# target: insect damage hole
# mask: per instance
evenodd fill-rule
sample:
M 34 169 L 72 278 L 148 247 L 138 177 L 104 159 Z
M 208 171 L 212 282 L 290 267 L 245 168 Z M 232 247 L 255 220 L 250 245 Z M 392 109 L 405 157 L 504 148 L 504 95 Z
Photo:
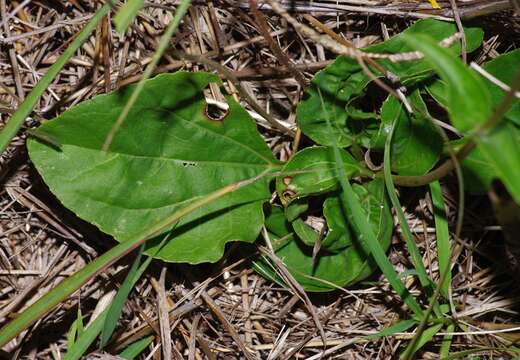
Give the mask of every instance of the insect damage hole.
M 227 103 L 214 100 L 210 99 L 207 99 L 206 107 L 204 111 L 205 115 L 209 120 L 216 121 L 223 121 L 229 112 L 229 106 Z

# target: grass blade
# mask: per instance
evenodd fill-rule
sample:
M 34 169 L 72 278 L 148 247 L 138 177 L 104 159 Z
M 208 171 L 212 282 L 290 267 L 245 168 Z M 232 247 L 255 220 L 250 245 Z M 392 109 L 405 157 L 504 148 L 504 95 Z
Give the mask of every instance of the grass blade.
M 103 327 L 103 326 L 108 312 L 106 308 L 85 330 L 82 335 L 77 338 L 73 346 L 69 348 L 67 352 L 63 358 L 63 360 L 76 360 L 80 359 L 94 341 Z
M 129 294 L 137 282 L 148 267 L 152 260 L 169 238 L 169 233 L 163 239 L 154 254 L 150 256 L 139 266 L 144 248 L 144 245 L 141 246 L 137 257 L 134 261 L 130 270 L 126 277 L 124 282 L 109 306 L 102 312 L 102 317 L 101 324 L 91 325 L 83 334 L 79 335 L 76 342 L 73 347 L 69 347 L 64 360 L 77 360 L 82 356 L 99 334 L 101 331 L 101 339 L 100 348 L 103 348 L 108 342 L 116 326 L 124 305 Z
M 336 169 L 342 190 L 341 196 L 345 207 L 352 216 L 354 224 L 364 236 L 360 238 L 363 247 L 366 247 L 368 252 L 370 253 L 377 264 L 386 277 L 392 287 L 401 298 L 418 317 L 422 317 L 423 312 L 420 306 L 408 291 L 403 283 L 399 278 L 397 273 L 387 257 L 376 237 L 366 217 L 363 209 L 355 194 L 353 189 L 348 180 L 338 147 L 333 146 L 336 164 Z
M 453 335 L 445 335 L 443 338 L 440 351 L 440 359 L 445 358 L 449 356 L 449 353 L 450 349 L 453 339 Z M 455 325 L 450 323 L 447 327 L 446 332 L 450 333 L 454 331 L 455 329 Z
M 389 282 L 400 298 L 404 301 L 417 317 L 422 318 L 423 314 L 422 308 L 416 300 L 408 291 L 390 262 L 386 256 L 385 252 L 378 241 L 366 217 L 362 206 L 357 198 L 353 189 L 349 182 L 345 169 L 338 145 L 334 144 L 333 148 L 335 161 L 336 171 L 342 191 L 340 196 L 344 206 L 348 213 L 352 215 L 353 225 L 357 227 L 359 233 L 364 235 L 359 237 L 360 242 L 365 251 L 371 255 Z M 318 88 L 323 111 L 326 111 L 323 96 Z M 327 120 L 327 125 L 330 129 L 332 126 L 329 120 Z
M 439 181 L 434 182 L 430 183 L 430 190 L 432 199 L 437 241 L 437 247 L 440 275 L 442 279 L 443 275 L 443 272 L 447 270 L 447 274 L 444 275 L 444 280 L 443 284 L 440 284 L 442 294 L 446 299 L 448 296 L 449 288 L 451 280 L 451 268 L 450 264 L 451 256 L 451 251 L 449 237 L 448 221 L 446 216 L 445 205 Z
M 144 0 L 127 0 L 123 6 L 119 10 L 115 16 L 113 20 L 115 25 L 116 31 L 121 34 L 125 33 L 131 23 L 137 15 L 138 11 L 141 9 L 144 4 Z
M 428 342 L 434 337 L 436 333 L 440 331 L 444 323 L 439 323 L 441 324 L 436 324 L 424 330 L 420 335 L 418 339 L 412 347 L 408 347 L 405 351 L 400 357 L 402 359 L 411 359 L 414 354 L 423 346 Z
M 396 333 L 403 332 L 409 329 L 416 324 L 417 324 L 417 321 L 413 319 L 409 319 L 407 320 L 403 320 L 387 328 L 386 328 L 379 332 L 375 334 L 367 336 L 369 337 L 367 338 L 376 338 L 390 336 Z
M 75 53 L 79 48 L 90 36 L 93 31 L 101 20 L 111 9 L 110 1 L 107 1 L 95 14 L 66 49 L 35 86 L 18 108 L 11 118 L 4 127 L 0 133 L 0 153 L 3 153 L 11 141 L 16 135 L 18 131 L 22 126 L 26 118 L 31 112 L 42 94 L 46 91 L 56 76 L 63 67 Z
M 396 99 L 395 104 L 396 108 L 393 115 L 392 125 L 385 143 L 384 158 L 384 177 L 388 195 L 396 212 L 403 235 L 415 269 L 416 269 L 419 280 L 423 288 L 431 295 L 432 291 L 431 282 L 428 276 L 420 253 L 414 240 L 395 190 L 391 172 L 391 145 L 393 134 L 399 120 L 399 115 L 403 108 L 400 103 Z M 393 101 L 394 99 L 390 97 L 389 101 Z
M 168 47 L 171 38 L 176 31 L 182 19 L 190 6 L 191 0 L 182 0 L 176 10 L 174 17 L 168 26 L 160 41 L 151 61 L 146 68 L 140 80 L 118 118 L 108 133 L 103 146 L 103 150 L 108 150 L 113 139 L 118 130 L 122 125 L 130 110 L 137 100 L 144 87 L 145 81 L 149 79 L 162 56 Z

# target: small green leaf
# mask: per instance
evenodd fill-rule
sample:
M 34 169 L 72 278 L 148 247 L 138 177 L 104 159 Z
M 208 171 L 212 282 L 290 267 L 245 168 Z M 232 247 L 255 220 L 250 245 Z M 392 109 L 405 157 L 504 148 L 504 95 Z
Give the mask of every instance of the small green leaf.
M 144 338 L 137 341 L 131 344 L 124 350 L 119 354 L 120 357 L 128 360 L 132 360 L 135 358 L 149 346 L 152 342 L 154 337 L 153 336 L 149 336 L 149 337 Z
M 476 139 L 480 150 L 486 162 L 490 164 L 494 170 L 494 176 L 499 178 L 504 184 L 516 203 L 520 205 L 520 129 L 511 122 L 502 122 L 487 134 Z
M 321 244 L 321 248 L 331 252 L 339 252 L 348 246 L 352 246 L 352 235 L 351 230 L 348 226 L 344 210 L 338 197 L 333 196 L 326 199 L 323 205 L 323 213 L 326 220 L 328 229 L 326 235 Z M 362 190 L 359 187 L 359 192 Z
M 472 71 L 467 67 L 451 52 L 447 49 L 439 46 L 435 40 L 429 36 L 422 34 L 417 34 L 413 35 L 403 35 L 403 39 L 413 48 L 420 51 L 424 54 L 425 58 L 447 84 L 447 105 L 450 118 L 454 126 L 461 132 L 468 132 L 475 129 L 489 119 L 492 111 L 490 96 L 482 80 Z
M 144 4 L 144 0 L 127 0 L 123 6 L 119 10 L 113 19 L 117 32 L 121 34 L 124 34 L 131 23 L 137 15 L 138 11 L 141 9 Z
M 303 243 L 308 246 L 313 246 L 319 239 L 319 233 L 315 230 L 302 219 L 299 218 L 292 222 L 293 229 L 296 234 Z
M 439 159 L 442 152 L 443 144 L 443 139 L 431 121 L 424 115 L 428 113 L 426 106 L 420 94 L 419 90 L 415 90 L 408 98 L 415 111 L 411 114 L 406 111 L 400 101 L 393 96 L 389 96 L 383 105 L 381 112 L 382 125 L 385 129 L 397 120 L 397 125 L 394 131 L 391 153 L 392 170 L 401 175 L 423 175 L 433 168 Z
M 488 62 L 483 64 L 483 69 L 508 86 L 518 70 L 518 65 L 520 62 L 520 48 L 504 54 L 503 54 Z M 431 96 L 444 108 L 448 107 L 446 95 L 447 90 L 445 81 L 437 79 L 426 87 Z M 505 95 L 505 91 L 494 83 L 486 79 L 484 82 L 490 94 L 493 107 L 496 109 Z M 515 98 L 510 108 L 505 114 L 505 118 L 520 126 L 520 100 Z
M 107 95 L 100 95 L 65 112 L 57 118 L 42 125 L 41 129 L 62 144 L 61 151 L 35 139 L 29 139 L 28 146 L 31 159 L 49 187 L 62 203 L 82 218 L 96 225 L 103 231 L 114 236 L 119 241 L 127 241 L 194 200 L 232 183 L 254 177 L 277 168 L 279 164 L 257 131 L 253 120 L 231 97 L 227 98 L 230 109 L 223 120 L 217 122 L 207 115 L 203 90 L 211 82 L 220 82 L 216 76 L 206 73 L 179 72 L 174 74 L 164 74 L 146 82 L 143 91 L 113 141 L 109 151 L 105 152 L 101 150 L 106 135 L 135 87 L 128 87 Z M 222 255 L 226 243 L 232 240 L 254 242 L 263 224 L 262 203 L 270 197 L 269 178 L 265 177 L 192 213 L 179 223 L 173 235 L 175 239 L 167 243 L 157 256 L 166 261 L 197 263 L 218 260 Z M 146 253 L 152 253 L 158 247 L 157 242 Z
M 309 203 L 307 198 L 303 198 L 299 199 L 295 199 L 285 207 L 285 216 L 287 220 L 287 221 L 291 222 L 293 221 L 309 209 Z
M 282 175 L 276 178 L 276 189 L 281 199 L 286 203 L 290 203 L 292 200 L 306 196 L 318 194 L 337 189 L 338 185 L 338 181 L 335 172 L 335 166 L 333 154 L 331 148 L 323 147 L 309 147 L 300 151 L 291 158 L 285 165 L 282 170 Z M 351 177 L 358 175 L 362 172 L 362 168 L 354 158 L 344 150 L 341 155 L 344 161 L 345 170 L 350 178 Z

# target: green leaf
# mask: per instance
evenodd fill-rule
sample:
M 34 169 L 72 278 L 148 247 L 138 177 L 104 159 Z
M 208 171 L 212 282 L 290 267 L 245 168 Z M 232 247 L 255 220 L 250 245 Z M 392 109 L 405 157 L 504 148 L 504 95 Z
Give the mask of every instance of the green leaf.
M 279 166 L 259 134 L 250 116 L 230 97 L 226 97 L 230 108 L 223 121 L 215 121 L 207 116 L 203 90 L 210 82 L 220 82 L 216 76 L 205 73 L 178 72 L 159 76 L 146 82 L 143 91 L 114 139 L 108 153 L 101 150 L 105 137 L 134 88 L 128 87 L 107 95 L 98 96 L 71 109 L 40 127 L 42 131 L 57 139 L 62 145 L 60 150 L 34 139 L 28 142 L 30 157 L 52 192 L 69 208 L 82 218 L 96 225 L 103 231 L 114 236 L 119 242 L 132 239 L 160 220 L 167 217 L 191 201 L 237 181 L 253 178 Z M 196 263 L 219 260 L 227 243 L 232 240 L 254 242 L 263 222 L 262 204 L 269 196 L 268 179 L 266 177 L 221 198 L 183 218 L 174 231 L 174 240 L 167 243 L 157 256 L 167 261 Z
M 432 201 L 434 218 L 436 231 L 436 241 L 440 276 L 446 272 L 444 283 L 440 284 L 442 295 L 447 299 L 449 299 L 449 293 L 451 278 L 451 248 L 449 236 L 449 231 L 445 205 L 440 184 L 437 180 L 429 184 Z
M 414 36 L 408 35 L 403 35 L 403 39 L 415 49 L 420 51 L 424 54 L 425 58 L 447 84 L 447 106 L 451 121 L 458 130 L 464 133 L 473 130 L 490 118 L 492 110 L 490 96 L 482 80 L 472 71 L 467 67 L 451 52 L 447 49 L 439 46 L 434 38 L 421 34 L 415 34 Z
M 304 219 L 299 218 L 292 222 L 293 229 L 296 234 L 303 243 L 308 246 L 313 246 L 319 239 L 319 233 L 312 228 L 311 226 L 304 222 Z
M 124 34 L 131 23 L 137 15 L 138 11 L 141 9 L 144 4 L 144 0 L 127 0 L 123 6 L 119 10 L 113 19 L 117 32 L 121 34 Z
M 352 235 L 351 230 L 346 222 L 347 219 L 339 197 L 333 196 L 326 199 L 323 205 L 323 213 L 326 220 L 328 229 L 326 235 L 321 244 L 321 248 L 333 252 L 339 252 L 348 246 L 352 246 Z M 358 195 L 362 190 L 358 188 Z
M 291 225 L 287 222 L 283 222 L 283 210 L 274 207 L 266 222 L 266 227 L 272 235 L 271 239 L 277 256 L 281 259 L 295 278 L 307 291 L 316 292 L 332 291 L 339 287 L 347 286 L 362 280 L 372 274 L 377 267 L 361 247 L 357 245 L 358 240 L 352 240 L 352 244 L 335 253 L 324 251 L 319 251 L 314 264 L 312 255 L 313 249 L 312 244 L 306 245 L 297 237 L 291 234 Z M 392 218 L 384 194 L 384 183 L 380 180 L 374 180 L 364 185 L 353 185 L 356 197 L 368 211 L 366 215 L 367 219 L 383 249 L 387 249 L 390 244 L 392 229 Z M 277 276 L 266 258 L 255 262 L 255 269 L 265 276 L 279 283 L 283 284 L 282 280 Z M 287 238 L 276 247 L 278 238 Z M 350 229 L 357 238 L 361 238 L 361 234 Z
M 501 55 L 486 63 L 482 67 L 483 69 L 508 86 L 518 70 L 518 65 L 520 62 L 520 48 Z M 447 108 L 446 87 L 446 83 L 438 78 L 426 87 L 431 96 L 442 106 Z M 493 108 L 497 108 L 506 92 L 501 88 L 488 80 L 484 80 L 491 97 Z M 510 108 L 505 114 L 505 118 L 520 126 L 520 100 L 515 98 Z
M 149 346 L 152 342 L 154 338 L 153 336 L 149 336 L 149 337 L 144 338 L 135 342 L 131 344 L 124 350 L 118 355 L 123 358 L 128 360 L 132 360 L 136 357 Z
M 433 337 L 440 331 L 444 324 L 440 323 L 432 326 L 426 329 L 421 335 L 421 336 L 417 342 L 413 349 L 406 349 L 408 350 L 399 357 L 401 358 L 406 357 L 405 353 L 409 352 L 412 354 L 414 354 L 427 343 L 432 340 Z
M 520 205 L 520 129 L 511 122 L 503 122 L 499 124 L 487 134 L 476 139 L 478 145 L 477 149 L 481 151 L 484 160 L 492 166 L 494 170 L 494 176 L 499 178 L 504 184 L 516 203 Z
M 415 111 L 411 114 L 406 111 L 400 101 L 393 96 L 389 96 L 383 105 L 381 112 L 382 123 L 381 126 L 387 128 L 397 120 L 397 125 L 394 132 L 391 150 L 391 157 L 392 169 L 399 174 L 412 176 L 417 175 L 423 175 L 433 168 L 439 159 L 443 148 L 443 140 L 431 120 L 426 117 L 427 109 L 425 104 L 420 94 L 419 90 L 415 90 L 408 99 Z
M 356 59 L 340 56 L 330 65 L 315 75 L 312 85 L 306 92 L 304 100 L 300 102 L 297 108 L 297 115 L 298 123 L 303 133 L 320 145 L 346 147 L 362 139 L 357 139 L 363 134 L 363 130 L 353 126 L 345 109 L 351 105 L 352 100 L 365 95 L 364 91 L 371 80 L 363 71 Z M 455 24 L 448 23 L 431 19 L 426 19 L 418 21 L 403 32 L 387 41 L 366 48 L 366 52 L 383 53 L 398 53 L 413 50 L 404 40 L 404 35 L 428 34 L 438 41 L 448 37 L 457 31 Z M 377 60 L 386 69 L 399 77 L 404 84 L 408 86 L 434 75 L 433 68 L 426 60 L 398 62 L 394 63 L 387 59 Z M 467 51 L 471 52 L 480 46 L 483 36 L 482 30 L 477 28 L 466 28 Z M 450 53 L 456 55 L 460 54 L 460 44 L 456 43 L 446 50 Z M 382 77 L 376 68 L 370 68 L 376 76 Z
M 101 334 L 100 341 L 100 347 L 102 348 L 106 346 L 115 328 L 120 317 L 125 303 L 138 277 L 142 272 L 139 271 L 139 266 L 144 248 L 142 245 L 123 283 L 107 310 L 107 314 Z M 147 265 L 143 270 L 146 269 Z
M 291 222 L 293 221 L 309 209 L 309 203 L 307 198 L 302 198 L 300 199 L 296 199 L 294 200 L 285 207 L 285 216 L 287 220 Z
M 411 319 L 407 319 L 409 320 L 402 320 L 393 325 L 392 325 L 377 333 L 372 335 L 369 335 L 368 338 L 376 338 L 390 336 L 396 333 L 402 332 L 406 331 L 412 327 L 417 324 L 417 320 Z
M 509 86 L 514 77 L 519 70 L 520 58 L 520 49 L 517 49 L 501 55 L 483 65 L 483 69 L 504 83 Z M 496 85 L 491 82 L 486 80 L 486 84 L 490 93 L 492 103 L 495 108 L 499 105 L 506 92 Z M 513 122 L 518 126 L 520 126 L 520 100 L 516 97 L 509 110 L 505 113 L 505 118 Z
M 319 194 L 337 189 L 338 187 L 338 181 L 335 172 L 335 164 L 332 149 L 327 147 L 310 147 L 302 150 L 295 154 L 283 167 L 281 176 L 277 177 L 276 182 L 276 190 L 283 202 L 288 204 L 295 199 L 311 195 Z M 342 151 L 341 155 L 344 161 L 345 170 L 349 177 L 357 176 L 363 171 L 361 167 L 355 159 L 346 151 Z

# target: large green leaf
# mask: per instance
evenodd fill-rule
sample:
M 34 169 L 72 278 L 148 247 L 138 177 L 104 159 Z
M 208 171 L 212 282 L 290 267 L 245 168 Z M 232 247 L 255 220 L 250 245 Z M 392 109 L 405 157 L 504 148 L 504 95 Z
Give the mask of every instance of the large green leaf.
M 408 99 L 413 106 L 414 110 L 411 114 L 406 111 L 400 101 L 393 96 L 389 96 L 383 105 L 381 110 L 382 128 L 386 128 L 397 121 L 397 125 L 394 131 L 392 142 L 391 156 L 392 169 L 400 175 L 422 175 L 428 172 L 438 161 L 442 152 L 443 144 L 443 139 L 431 121 L 427 116 L 427 108 L 421 97 L 419 90 L 415 90 Z M 379 133 L 385 133 L 383 130 Z
M 340 56 L 330 65 L 315 75 L 312 85 L 307 91 L 304 100 L 298 105 L 297 112 L 298 122 L 303 133 L 319 144 L 330 146 L 337 145 L 341 147 L 349 146 L 354 142 L 362 141 L 363 129 L 352 125 L 359 122 L 348 121 L 348 115 L 345 109 L 353 99 L 364 95 L 364 90 L 372 80 L 363 72 L 356 59 Z M 438 41 L 448 37 L 457 31 L 455 24 L 428 19 L 418 21 L 403 32 L 387 41 L 366 48 L 364 51 L 378 53 L 399 53 L 413 50 L 403 39 L 403 35 L 428 34 Z M 424 60 L 399 62 L 396 63 L 383 59 L 377 61 L 387 70 L 400 77 L 401 81 L 407 86 L 434 75 L 430 62 Z M 467 40 L 467 51 L 471 52 L 480 46 L 483 36 L 482 30 L 477 28 L 466 28 L 465 32 Z M 460 44 L 456 43 L 446 51 L 454 54 L 460 54 Z M 371 68 L 377 77 L 382 76 L 376 69 Z M 330 128 L 327 123 L 331 124 Z
M 336 253 L 321 250 L 313 263 L 313 247 L 306 245 L 292 233 L 291 226 L 285 219 L 282 208 L 273 207 L 270 215 L 266 221 L 266 226 L 272 236 L 273 244 L 277 255 L 284 263 L 298 282 L 308 291 L 318 292 L 329 291 L 357 282 L 369 276 L 378 267 L 363 251 L 357 239 L 361 238 L 361 234 L 357 233 L 345 223 L 354 236 L 351 245 Z M 393 225 L 391 215 L 384 192 L 384 185 L 382 180 L 378 179 L 363 185 L 354 184 L 354 192 L 367 211 L 368 220 L 383 248 L 387 249 L 390 243 Z M 264 259 L 255 262 L 255 268 L 266 277 L 283 284 L 282 280 L 276 275 L 268 260 Z M 334 195 L 336 203 L 338 206 L 341 201 Z M 339 211 L 343 213 L 343 209 L 338 208 L 330 211 Z
M 335 171 L 335 165 L 333 152 L 332 148 L 326 147 L 310 147 L 302 150 L 297 153 L 284 165 L 281 176 L 277 177 L 276 182 L 276 189 L 283 202 L 287 204 L 296 199 L 310 195 L 319 194 L 337 189 L 338 185 L 338 180 Z M 342 157 L 345 165 L 345 169 L 349 177 L 360 175 L 364 170 L 354 158 L 348 152 L 342 151 Z
M 191 201 L 231 183 L 257 176 L 278 166 L 268 147 L 259 135 L 251 118 L 231 97 L 227 98 L 230 108 L 224 119 L 216 121 L 207 116 L 203 90 L 210 82 L 220 82 L 216 76 L 205 73 L 178 72 L 159 76 L 146 82 L 143 92 L 106 152 L 100 150 L 107 134 L 134 89 L 129 87 L 107 95 L 98 96 L 67 111 L 57 118 L 41 126 L 36 133 L 43 138 L 51 138 L 61 144 L 59 149 L 37 139 L 31 139 L 28 144 L 31 159 L 49 187 L 62 203 L 82 218 L 94 224 L 120 241 L 131 239 Z M 222 198 L 184 218 L 176 227 L 172 240 L 158 253 L 158 257 L 168 261 L 197 263 L 218 260 L 221 256 L 226 242 L 234 240 L 254 242 L 263 222 L 262 202 L 269 197 L 268 178 L 264 178 Z

